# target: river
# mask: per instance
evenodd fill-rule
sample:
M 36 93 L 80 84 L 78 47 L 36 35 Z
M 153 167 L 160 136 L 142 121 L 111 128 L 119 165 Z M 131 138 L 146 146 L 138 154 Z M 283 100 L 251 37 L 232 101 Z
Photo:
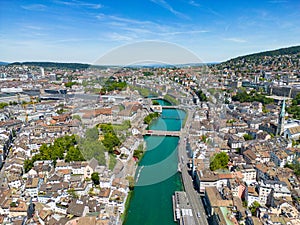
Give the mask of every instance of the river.
M 180 175 L 177 171 L 178 159 L 177 147 L 179 139 L 178 137 L 146 136 L 144 138 L 146 142 L 146 152 L 139 164 L 139 166 L 136 172 L 136 182 L 129 208 L 124 223 L 126 225 L 172 225 L 176 224 L 173 220 L 172 199 L 171 197 L 175 191 L 179 191 L 183 189 Z M 186 115 L 184 111 L 173 109 L 164 109 L 160 118 L 159 118 L 152 123 L 149 128 L 152 130 L 160 130 L 177 131 L 181 129 L 182 123 Z M 158 100 L 161 105 L 171 105 L 162 100 Z

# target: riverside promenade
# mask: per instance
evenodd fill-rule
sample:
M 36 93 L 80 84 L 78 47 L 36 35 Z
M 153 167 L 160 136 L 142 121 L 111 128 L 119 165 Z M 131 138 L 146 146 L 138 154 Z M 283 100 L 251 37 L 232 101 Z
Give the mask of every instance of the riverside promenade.
M 184 187 L 184 189 L 187 195 L 189 201 L 191 205 L 196 225 L 209 225 L 206 217 L 205 210 L 203 206 L 201 198 L 199 194 L 194 188 L 192 179 L 188 172 L 187 161 L 188 163 L 188 158 L 186 150 L 186 142 L 189 131 L 189 128 L 192 121 L 194 112 L 193 110 L 189 110 L 187 114 L 187 118 L 184 129 L 182 127 L 180 139 L 178 147 L 178 160 L 179 166 L 178 166 L 181 170 L 182 179 Z

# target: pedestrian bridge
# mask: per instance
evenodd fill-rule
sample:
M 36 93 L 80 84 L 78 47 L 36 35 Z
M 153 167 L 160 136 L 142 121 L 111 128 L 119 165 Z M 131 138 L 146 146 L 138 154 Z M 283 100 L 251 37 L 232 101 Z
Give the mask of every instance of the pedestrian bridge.
M 142 135 L 160 136 L 175 136 L 179 137 L 181 135 L 181 131 L 170 131 L 154 130 L 144 130 L 142 133 Z
M 172 105 L 170 106 L 162 106 L 163 109 L 182 109 L 182 106 L 178 105 L 179 106 Z

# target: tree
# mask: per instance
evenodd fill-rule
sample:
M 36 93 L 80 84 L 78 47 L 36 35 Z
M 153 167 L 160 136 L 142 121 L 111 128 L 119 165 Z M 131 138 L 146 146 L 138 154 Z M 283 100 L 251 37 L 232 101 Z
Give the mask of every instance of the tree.
M 0 102 L 0 109 L 2 109 L 9 105 L 8 103 L 4 102 Z
M 210 163 L 210 169 L 213 171 L 220 169 L 223 169 L 227 168 L 227 167 L 229 160 L 229 156 L 224 152 L 220 152 L 222 153 L 218 153 L 214 155 L 212 161 Z
M 75 191 L 74 188 L 70 188 L 72 189 L 68 189 L 67 192 L 72 198 L 77 199 L 79 197 Z
M 114 147 L 119 146 L 121 143 L 118 137 L 113 133 L 108 133 L 104 135 L 104 139 L 102 141 L 103 145 L 107 148 L 110 153 L 112 153 L 114 149 Z
M 248 134 L 244 134 L 243 136 L 245 140 L 245 141 L 252 140 L 253 140 L 253 139 L 252 135 Z
M 207 101 L 208 100 L 206 95 L 204 94 L 202 90 L 199 90 L 195 92 L 198 97 L 200 101 Z
M 152 103 L 154 105 L 159 105 L 159 102 L 157 100 L 153 100 Z
M 71 88 L 72 86 L 78 84 L 75 82 L 70 81 L 66 83 L 65 82 L 65 87 Z
M 260 204 L 256 201 L 255 200 L 249 208 L 253 216 L 255 216 L 257 208 L 261 207 L 260 206 Z
M 119 90 L 120 91 L 126 88 L 127 86 L 126 82 L 121 82 L 115 81 L 112 79 L 108 79 L 105 84 L 103 88 L 101 89 L 101 93 L 104 93 L 116 90 Z
M 157 112 L 153 112 L 155 113 L 151 113 L 144 118 L 144 123 L 149 125 L 153 119 L 157 118 L 158 116 L 159 118 L 159 113 Z
M 287 111 L 288 113 L 293 115 L 293 118 L 300 119 L 300 105 L 299 107 L 300 101 L 300 93 L 299 94 L 298 93 L 292 101 L 292 102 L 291 106 L 287 108 Z
M 54 143 L 50 145 L 42 144 L 42 145 L 39 150 L 39 153 L 33 156 L 31 160 L 25 160 L 24 164 L 24 168 L 25 172 L 27 172 L 32 168 L 35 161 L 42 160 L 51 160 L 64 159 L 64 155 L 66 152 L 68 156 L 67 160 L 75 161 L 79 161 L 84 160 L 79 150 L 73 149 L 76 147 L 74 147 L 77 143 L 75 135 L 71 135 L 69 136 L 60 137 L 56 139 L 55 139 Z M 69 150 L 71 150 L 72 151 L 68 154 Z
M 31 170 L 32 166 L 33 168 L 33 164 L 32 160 L 28 159 L 27 158 L 24 162 L 24 169 L 25 173 L 26 173 Z
M 93 174 L 92 172 L 91 178 L 94 184 L 95 185 L 99 185 L 100 183 L 99 173 L 98 172 L 94 172 Z
M 128 180 L 129 184 L 129 189 L 132 190 L 134 189 L 134 178 L 131 176 L 127 176 L 126 179 Z
M 202 135 L 201 137 L 201 141 L 205 143 L 207 142 L 207 136 L 206 135 Z
M 144 71 L 143 74 L 145 76 L 150 76 L 154 75 L 154 73 L 150 71 Z
M 293 170 L 296 176 L 300 176 L 300 164 L 299 162 L 296 162 L 292 163 L 288 163 L 284 166 L 287 168 L 289 168 Z
M 18 206 L 17 202 L 11 202 L 10 205 L 10 207 L 17 207 Z
M 80 116 L 78 115 L 73 115 L 72 118 L 74 121 L 76 119 L 80 121 L 81 122 L 82 121 Z
M 100 127 L 101 130 L 104 134 L 109 133 L 113 133 L 114 132 L 113 129 L 112 125 L 110 123 L 108 124 L 101 124 Z
M 270 98 L 268 98 L 264 95 L 256 92 L 254 90 L 249 93 L 249 94 L 245 91 L 239 92 L 234 96 L 232 98 L 233 101 L 246 102 L 253 102 L 255 101 L 260 102 L 265 105 L 265 104 L 269 104 L 274 102 L 274 100 Z
M 82 154 L 78 148 L 73 146 L 71 146 L 68 150 L 65 159 L 66 162 L 77 161 L 83 161 L 85 160 Z

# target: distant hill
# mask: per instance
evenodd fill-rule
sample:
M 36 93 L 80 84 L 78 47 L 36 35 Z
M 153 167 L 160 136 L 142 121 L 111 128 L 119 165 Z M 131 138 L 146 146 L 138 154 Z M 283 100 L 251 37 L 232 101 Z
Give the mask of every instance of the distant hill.
M 34 66 L 48 68 L 69 69 L 80 69 L 95 68 L 99 69 L 116 68 L 122 68 L 123 66 L 100 65 L 96 65 L 77 63 L 69 63 L 49 62 L 15 62 L 7 65 L 19 65 Z M 207 64 L 203 63 L 191 63 L 189 64 L 176 64 L 172 65 L 162 64 L 152 64 L 146 65 L 140 64 L 128 66 L 124 67 L 133 68 L 171 68 L 175 67 L 179 68 L 186 67 L 197 67 L 202 66 Z M 213 63 L 208 64 L 213 66 Z
M 45 68 L 49 67 L 61 69 L 85 69 L 90 67 L 91 66 L 90 64 L 74 63 L 67 63 L 49 62 L 15 62 L 8 65 L 21 65 L 32 66 L 45 67 Z
M 251 54 L 243 56 L 240 56 L 229 60 L 224 63 L 237 61 L 242 59 L 247 60 L 255 59 L 258 58 L 267 56 L 271 56 L 288 55 L 292 55 L 300 53 L 300 46 L 294 46 L 290 47 L 273 50 L 256 53 Z
M 4 62 L 0 62 L 0 66 L 7 65 L 10 63 Z
M 243 70 L 247 70 L 249 71 L 259 65 L 266 66 L 275 66 L 278 70 L 287 68 L 294 69 L 299 68 L 300 50 L 300 46 L 293 46 L 291 47 L 284 48 L 268 51 L 260 52 L 234 58 L 216 65 L 218 69 L 227 68 L 235 69 L 240 68 Z

